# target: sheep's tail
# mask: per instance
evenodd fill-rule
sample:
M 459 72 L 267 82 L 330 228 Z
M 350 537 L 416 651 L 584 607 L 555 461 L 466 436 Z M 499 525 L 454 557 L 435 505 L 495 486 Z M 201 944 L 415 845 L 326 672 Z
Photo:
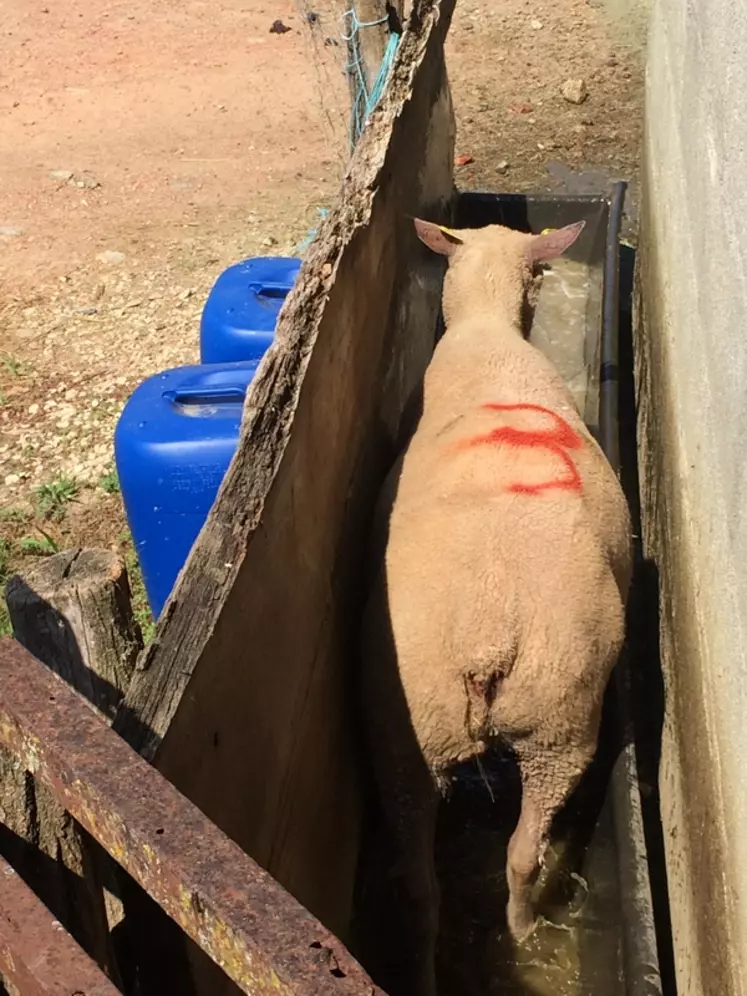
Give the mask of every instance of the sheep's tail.
M 501 648 L 493 647 L 483 653 L 472 658 L 464 669 L 462 676 L 466 700 L 465 717 L 465 727 L 472 740 L 483 740 L 487 734 L 487 726 L 490 714 L 501 693 L 502 685 L 513 669 L 517 654 L 517 646 L 513 643 Z

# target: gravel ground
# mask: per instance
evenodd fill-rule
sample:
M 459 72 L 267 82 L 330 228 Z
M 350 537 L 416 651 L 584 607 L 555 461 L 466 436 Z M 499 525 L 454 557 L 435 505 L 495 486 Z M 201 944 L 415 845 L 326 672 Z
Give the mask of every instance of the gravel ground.
M 74 0 L 56 12 L 28 0 L 9 0 L 4 21 L 6 72 L 0 84 L 0 128 L 8 138 L 0 149 L 0 409 L 0 581 L 32 558 L 73 545 L 97 545 L 122 551 L 133 571 L 138 615 L 146 628 L 151 625 L 113 472 L 112 433 L 124 402 L 141 379 L 171 366 L 197 362 L 199 314 L 211 285 L 223 268 L 251 255 L 291 254 L 318 217 L 318 207 L 332 205 L 347 155 L 347 96 L 337 7 L 287 0 L 272 8 L 262 0 L 219 0 L 206 18 L 203 0 L 153 6 L 142 0 Z M 642 31 L 620 16 L 619 0 L 459 0 L 446 50 L 458 126 L 457 181 L 462 188 L 501 190 L 603 189 L 612 177 L 637 178 L 642 92 Z M 268 30 L 277 18 L 292 30 L 278 34 Z

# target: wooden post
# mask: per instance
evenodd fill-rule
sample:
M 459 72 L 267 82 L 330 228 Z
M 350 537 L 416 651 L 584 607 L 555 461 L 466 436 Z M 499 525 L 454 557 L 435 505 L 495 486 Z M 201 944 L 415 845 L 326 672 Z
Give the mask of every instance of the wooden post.
M 113 552 L 97 550 L 70 550 L 45 559 L 22 576 L 13 577 L 7 587 L 8 608 L 16 639 L 44 664 L 64 678 L 109 723 L 128 686 L 143 639 L 132 615 L 128 578 L 124 564 Z M 2 751 L 0 761 L 0 849 L 86 951 L 117 981 L 117 972 L 111 948 L 110 929 L 122 917 L 121 905 L 110 892 L 105 896 L 102 878 L 116 891 L 102 853 L 90 838 L 12 756 Z
M 379 71 L 386 47 L 389 33 L 387 4 L 382 0 L 356 0 L 354 7 L 359 22 L 370 25 L 362 29 L 359 36 L 360 50 L 360 55 L 363 65 L 369 94 Z
M 348 44 L 348 54 L 349 64 L 354 67 L 360 63 L 366 84 L 366 92 L 370 94 L 382 63 L 389 35 L 388 16 L 389 12 L 386 0 L 355 0 L 352 6 L 359 22 L 368 26 L 361 28 L 359 32 L 354 33 Z M 351 114 L 355 116 L 360 84 L 356 69 L 352 67 L 349 78 L 351 106 Z

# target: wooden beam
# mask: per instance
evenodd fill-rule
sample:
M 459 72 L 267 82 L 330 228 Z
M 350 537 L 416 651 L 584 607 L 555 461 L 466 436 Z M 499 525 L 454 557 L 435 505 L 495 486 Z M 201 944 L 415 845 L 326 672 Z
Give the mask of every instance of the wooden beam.
M 417 214 L 449 225 L 453 203 L 454 118 L 442 53 L 454 0 L 422 0 L 413 28 L 404 36 L 391 82 L 352 159 L 338 203 L 322 224 L 279 319 L 275 343 L 261 364 L 247 398 L 239 446 L 212 510 L 159 621 L 153 644 L 143 653 L 114 728 L 338 936 L 347 937 L 359 843 L 361 775 L 356 713 L 356 639 L 366 578 L 364 565 L 372 510 L 378 489 L 391 463 L 403 410 L 417 393 L 434 344 L 444 264 L 417 241 L 410 216 Z

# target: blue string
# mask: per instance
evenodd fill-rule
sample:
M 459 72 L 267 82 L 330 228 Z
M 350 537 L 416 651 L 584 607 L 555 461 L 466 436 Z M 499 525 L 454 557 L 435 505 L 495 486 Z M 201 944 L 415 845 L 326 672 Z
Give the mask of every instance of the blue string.
M 316 228 L 311 228 L 303 239 L 296 248 L 296 254 L 301 255 L 308 247 L 316 236 L 318 229 Z M 317 211 L 321 221 L 328 215 L 328 208 L 317 207 Z
M 368 22 L 360 22 L 355 11 L 352 7 L 342 17 L 343 22 L 347 19 L 349 23 L 349 31 L 342 33 L 341 39 L 351 44 L 352 58 L 345 70 L 357 79 L 357 90 L 353 105 L 350 140 L 352 149 L 362 133 L 368 118 L 377 105 L 385 90 L 389 75 L 394 62 L 400 39 L 400 35 L 394 31 L 390 34 L 379 71 L 369 92 L 367 86 L 364 68 L 360 55 L 359 38 L 360 30 L 370 27 L 378 26 L 388 21 L 387 17 Z
M 378 75 L 375 80 L 366 104 L 366 116 L 368 117 L 375 108 L 384 92 L 388 79 L 389 73 L 393 65 L 400 38 L 399 34 L 392 32 L 389 37 Z
M 366 121 L 377 105 L 385 90 L 397 51 L 401 36 L 395 32 L 390 33 L 379 70 L 369 94 L 359 46 L 358 37 L 361 29 L 378 26 L 388 21 L 388 17 L 369 22 L 361 22 L 357 17 L 355 10 L 351 8 L 342 17 L 343 23 L 347 18 L 350 23 L 349 33 L 342 32 L 342 40 L 351 43 L 353 58 L 346 68 L 346 72 L 357 76 L 357 91 L 353 106 L 350 140 L 352 150 L 363 131 Z M 296 250 L 299 255 L 305 251 L 316 236 L 318 228 L 311 228 Z M 329 213 L 327 208 L 316 208 L 322 220 Z

